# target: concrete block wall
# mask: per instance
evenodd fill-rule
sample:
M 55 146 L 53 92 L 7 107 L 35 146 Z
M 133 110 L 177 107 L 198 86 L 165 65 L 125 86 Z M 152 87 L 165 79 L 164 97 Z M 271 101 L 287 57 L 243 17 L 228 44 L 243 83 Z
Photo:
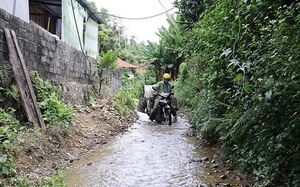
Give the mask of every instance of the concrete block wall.
M 42 28 L 38 27 L 34 24 L 25 22 L 19 18 L 12 15 L 0 8 L 0 66 L 10 66 L 8 49 L 4 31 L 4 27 L 15 31 L 18 41 L 19 46 L 21 50 L 28 70 L 36 70 L 44 80 L 48 80 L 61 87 L 63 92 L 62 95 L 63 99 L 70 103 L 84 103 L 88 96 L 88 90 L 94 87 L 98 87 L 97 77 L 93 76 L 96 69 L 91 63 L 97 60 L 90 57 L 83 54 L 83 53 L 61 41 L 57 36 L 53 35 Z M 115 90 L 120 88 L 122 83 L 122 73 L 119 71 L 106 71 L 107 76 L 110 77 L 107 84 L 104 85 L 104 88 L 101 92 L 104 97 L 110 96 Z

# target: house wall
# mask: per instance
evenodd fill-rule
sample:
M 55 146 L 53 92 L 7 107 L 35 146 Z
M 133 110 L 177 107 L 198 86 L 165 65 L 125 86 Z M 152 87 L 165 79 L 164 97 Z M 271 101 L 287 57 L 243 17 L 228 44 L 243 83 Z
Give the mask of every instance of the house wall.
M 15 15 L 16 16 L 27 22 L 29 22 L 29 1 L 27 0 L 1 0 L 0 7 L 1 8 L 5 10 L 11 14 Z
M 84 103 L 88 97 L 89 90 L 93 87 L 97 89 L 99 86 L 97 77 L 94 76 L 96 70 L 92 63 L 96 61 L 95 59 L 85 55 L 80 51 L 64 43 L 56 36 L 50 34 L 44 29 L 37 27 L 18 18 L 1 9 L 0 10 L 0 68 L 11 66 L 9 60 L 9 56 L 4 29 L 7 28 L 15 31 L 18 41 L 20 47 L 28 70 L 37 70 L 41 78 L 48 80 L 62 89 L 62 98 L 69 103 Z M 103 88 L 101 92 L 102 96 L 106 97 L 112 94 L 121 87 L 122 81 L 122 73 L 120 72 L 105 71 L 105 76 L 108 76 L 108 81 L 102 86 Z

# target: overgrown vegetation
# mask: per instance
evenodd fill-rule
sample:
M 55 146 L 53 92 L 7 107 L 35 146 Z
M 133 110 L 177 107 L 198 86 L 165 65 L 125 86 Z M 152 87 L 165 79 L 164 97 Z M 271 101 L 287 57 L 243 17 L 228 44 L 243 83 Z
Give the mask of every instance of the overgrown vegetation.
M 29 162 L 39 162 L 39 158 L 47 159 L 45 155 L 41 155 L 35 152 L 35 149 L 41 149 L 46 152 L 60 152 L 56 146 L 64 143 L 59 142 L 70 132 L 67 130 L 70 123 L 73 118 L 73 108 L 66 105 L 59 99 L 60 91 L 48 81 L 44 81 L 39 77 L 38 73 L 34 71 L 32 77 L 34 89 L 42 114 L 47 126 L 47 132 L 42 132 L 37 129 L 38 132 L 33 131 L 30 125 L 25 122 L 23 118 L 19 119 L 14 109 L 7 107 L 11 104 L 6 103 L 4 108 L 0 108 L 0 165 L 1 169 L 0 174 L 0 186 L 65 186 L 63 177 L 61 176 L 62 169 L 56 166 L 49 176 L 39 177 L 28 180 L 25 176 L 29 177 L 27 172 L 34 172 L 34 168 L 30 168 L 26 171 L 20 170 L 15 161 L 21 155 L 26 156 L 25 160 L 29 159 Z M 123 79 L 123 87 L 117 93 L 115 96 L 115 104 L 119 109 L 121 113 L 125 116 L 129 115 L 129 110 L 135 109 L 135 100 L 140 94 L 143 81 L 142 77 L 137 78 L 137 77 L 130 78 L 126 73 Z M 10 101 L 13 103 L 20 103 L 20 100 L 17 87 L 13 86 L 15 82 L 7 77 L 10 77 L 8 72 L 7 74 L 1 74 L 1 84 L 0 91 L 2 102 L 5 100 Z M 39 143 L 31 142 L 24 142 L 27 138 L 32 139 L 39 140 Z M 97 99 L 97 94 L 91 91 L 90 93 L 91 99 Z M 22 111 L 22 107 L 18 110 Z
M 19 176 L 17 171 L 18 167 L 14 160 L 22 152 L 24 148 L 21 144 L 23 144 L 19 136 L 23 134 L 30 134 L 30 129 L 32 128 L 24 119 L 22 115 L 22 107 L 13 103 L 21 103 L 20 100 L 17 87 L 14 81 L 10 78 L 8 69 L 2 69 L 1 73 L 0 92 L 1 103 L 0 114 L 0 186 L 20 186 L 25 187 L 34 185 L 35 186 L 65 186 L 61 175 L 61 171 L 58 167 L 51 176 L 45 176 L 30 182 L 26 179 Z M 34 87 L 37 99 L 41 107 L 42 114 L 48 128 L 55 126 L 59 126 L 60 129 L 68 126 L 73 117 L 72 108 L 65 105 L 58 97 L 59 92 L 57 88 L 46 82 L 41 79 L 35 71 L 34 76 Z M 16 113 L 16 108 L 18 110 L 18 114 Z M 14 110 L 11 106 L 16 107 Z
M 70 106 L 68 106 L 59 99 L 59 97 L 60 91 L 55 86 L 51 85 L 48 81 L 44 81 L 41 79 L 36 71 L 34 71 L 33 74 L 33 79 L 34 89 L 40 109 L 41 109 L 42 115 L 44 120 L 47 124 L 47 126 L 53 125 L 54 126 L 58 125 L 64 127 L 68 127 L 68 126 L 74 117 L 73 112 L 73 108 Z
M 180 67 L 180 74 L 177 84 L 176 96 L 182 104 L 192 108 L 192 112 L 189 116 L 190 123 L 200 131 L 203 136 L 213 143 L 221 143 L 225 149 L 227 157 L 241 169 L 251 173 L 262 186 L 300 186 L 300 120 L 299 106 L 300 96 L 299 90 L 300 80 L 299 61 L 300 41 L 300 5 L 299 1 L 279 1 L 240 0 L 236 1 L 217 1 L 213 3 L 209 1 L 199 2 L 199 11 L 206 7 L 202 12 L 199 20 L 190 25 L 185 32 L 184 38 L 185 60 Z M 185 13 L 188 8 L 183 2 L 182 22 L 189 22 Z M 185 0 L 186 5 L 189 0 Z
M 128 114 L 128 109 L 134 109 L 136 106 L 136 99 L 137 99 L 142 95 L 143 77 L 142 75 L 138 75 L 134 77 L 130 78 L 130 76 L 126 73 L 125 73 L 122 80 L 122 88 L 117 92 L 115 96 L 116 100 L 116 105 L 122 115 L 127 116 Z
M 144 57 L 142 53 L 145 47 L 144 41 L 139 43 L 138 44 L 136 36 L 128 36 L 131 38 L 127 38 L 125 26 L 122 25 L 122 20 L 111 16 L 107 9 L 101 8 L 99 12 L 94 2 L 89 2 L 92 7 L 94 8 L 97 13 L 103 20 L 104 24 L 99 25 L 98 40 L 99 47 L 100 53 L 105 53 L 110 50 L 114 51 L 118 51 L 118 57 L 128 62 L 136 65 L 140 65 L 144 63 Z
M 119 71 L 122 71 L 124 75 L 122 78 L 122 86 L 114 96 L 116 100 L 115 104 L 121 113 L 122 115 L 127 116 L 128 114 L 128 109 L 134 109 L 135 107 L 135 103 L 134 99 L 138 98 L 142 89 L 142 81 L 140 77 L 133 76 L 135 77 L 130 78 L 130 76 L 126 73 L 131 70 L 127 68 L 123 68 L 123 69 Z M 109 78 L 103 75 L 105 70 L 115 70 L 117 66 L 117 64 L 116 60 L 118 55 L 118 51 L 115 51 L 109 50 L 106 52 L 102 52 L 96 63 L 94 65 L 97 67 L 98 71 L 98 76 L 100 84 L 100 87 L 97 93 L 92 92 L 92 97 L 94 96 L 99 97 L 101 89 L 101 85 Z
M 15 165 L 14 160 L 13 162 L 13 157 L 10 152 L 9 149 L 12 143 L 12 140 L 14 140 L 16 136 L 16 129 L 17 129 L 19 125 L 19 121 L 15 119 L 14 114 L 14 110 L 10 108 L 7 112 L 0 108 L 0 143 L 1 141 L 0 148 L 0 169 L 1 167 L 0 176 L 1 176 L 0 185 L 3 186 L 7 185 L 7 183 L 6 179 L 14 178 L 16 174 Z
M 106 52 L 102 52 L 98 58 L 98 60 L 93 64 L 96 66 L 97 70 L 97 76 L 99 80 L 99 88 L 98 93 L 100 94 L 101 92 L 102 84 L 107 81 L 108 77 L 103 74 L 105 70 L 113 70 L 117 65 L 116 60 L 118 52 L 116 51 L 109 50 Z

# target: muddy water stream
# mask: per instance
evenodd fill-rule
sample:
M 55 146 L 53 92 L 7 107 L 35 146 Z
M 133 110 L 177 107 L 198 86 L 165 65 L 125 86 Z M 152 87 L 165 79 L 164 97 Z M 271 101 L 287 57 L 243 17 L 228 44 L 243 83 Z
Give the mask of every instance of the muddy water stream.
M 212 164 L 215 153 L 214 149 L 206 148 L 197 149 L 197 142 L 193 137 L 189 137 L 185 135 L 190 126 L 183 118 L 179 118 L 179 121 L 171 126 L 162 125 L 146 122 L 148 116 L 139 112 L 140 119 L 134 125 L 129 128 L 127 132 L 118 136 L 113 140 L 99 148 L 95 149 L 81 160 L 76 162 L 68 169 L 64 173 L 68 187 L 102 187 L 106 186 L 111 187 L 153 187 L 182 186 L 186 187 L 199 186 L 242 186 L 247 183 L 241 180 L 241 177 L 226 169 L 216 168 L 216 163 Z

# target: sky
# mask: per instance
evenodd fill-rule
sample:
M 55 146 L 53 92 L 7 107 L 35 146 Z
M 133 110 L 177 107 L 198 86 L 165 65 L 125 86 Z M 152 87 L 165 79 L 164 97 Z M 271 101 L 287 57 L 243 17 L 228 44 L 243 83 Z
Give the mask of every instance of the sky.
M 110 14 L 122 17 L 129 18 L 141 18 L 148 17 L 159 14 L 168 10 L 172 8 L 174 4 L 172 4 L 174 0 L 88 0 L 91 2 L 95 2 L 99 12 L 101 8 L 106 8 Z M 158 43 L 159 37 L 154 33 L 157 33 L 159 28 L 164 27 L 168 28 L 168 24 L 166 20 L 167 18 L 166 14 L 162 14 L 162 15 L 152 18 L 145 19 L 141 20 L 129 20 L 123 19 L 121 23 L 126 28 L 125 31 L 127 38 L 130 38 L 131 34 L 135 36 L 137 41 L 140 42 L 144 41 L 147 44 L 147 40 Z M 168 13 L 172 13 L 177 12 L 175 8 Z

